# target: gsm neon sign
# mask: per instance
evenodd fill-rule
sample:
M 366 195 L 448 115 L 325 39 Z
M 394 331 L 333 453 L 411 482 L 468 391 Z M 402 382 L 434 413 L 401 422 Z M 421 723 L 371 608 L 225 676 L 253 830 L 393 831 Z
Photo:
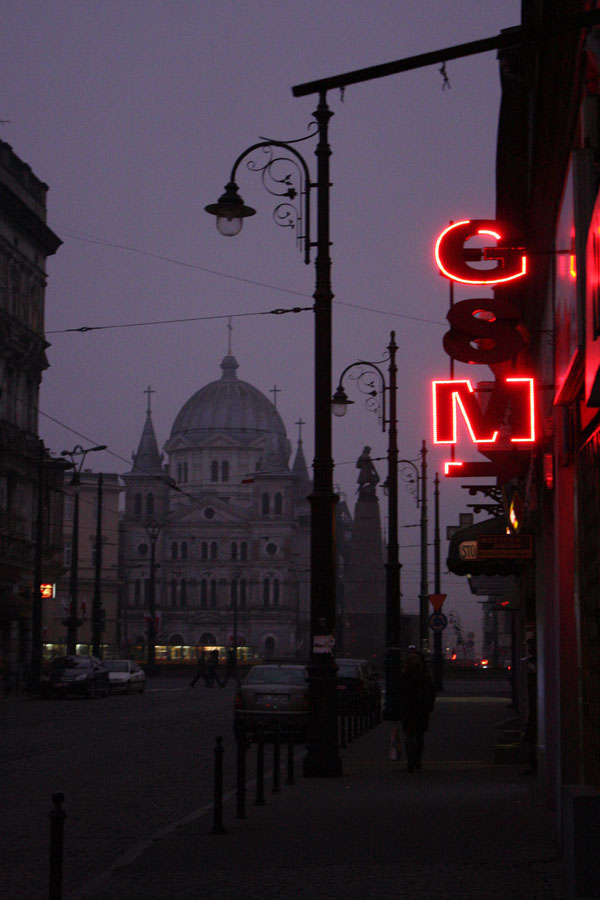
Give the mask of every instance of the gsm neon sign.
M 497 229 L 496 220 L 475 219 L 462 221 L 452 224 L 444 230 L 438 238 L 435 247 L 435 260 L 442 274 L 449 279 L 461 283 L 476 285 L 492 285 L 512 281 L 525 275 L 527 271 L 527 259 L 523 248 L 494 246 L 479 248 L 466 248 L 465 243 L 473 237 L 490 237 L 499 242 L 503 240 L 501 233 Z M 468 263 L 477 262 L 496 261 L 497 265 L 491 269 L 476 269 Z
M 433 405 L 433 439 L 436 444 L 457 444 L 459 414 L 473 444 L 490 446 L 497 443 L 502 426 L 508 424 L 510 434 L 509 441 L 514 444 L 530 444 L 535 442 L 535 383 L 533 378 L 525 377 L 510 377 L 503 380 L 503 392 L 506 396 L 505 416 L 509 422 L 489 421 L 489 415 L 484 414 L 476 398 L 474 389 L 469 379 L 432 381 Z

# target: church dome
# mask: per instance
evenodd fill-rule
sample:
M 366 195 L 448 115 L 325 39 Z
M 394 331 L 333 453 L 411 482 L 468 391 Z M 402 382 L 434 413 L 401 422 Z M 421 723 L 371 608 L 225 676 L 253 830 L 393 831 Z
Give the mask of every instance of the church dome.
M 189 398 L 175 418 L 166 447 L 168 451 L 177 437 L 183 437 L 188 445 L 203 441 L 216 432 L 223 433 L 240 445 L 249 445 L 261 438 L 267 438 L 270 452 L 276 451 L 281 463 L 286 466 L 291 451 L 283 422 L 273 403 L 253 385 L 238 379 L 236 371 L 239 366 L 234 356 L 227 355 L 221 363 L 222 374 L 221 378 L 206 385 Z

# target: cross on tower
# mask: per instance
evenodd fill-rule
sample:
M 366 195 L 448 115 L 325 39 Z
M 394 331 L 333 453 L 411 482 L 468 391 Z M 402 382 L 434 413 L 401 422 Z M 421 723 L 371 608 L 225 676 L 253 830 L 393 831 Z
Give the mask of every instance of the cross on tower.
M 151 394 L 155 393 L 155 392 L 149 385 L 144 392 L 144 393 L 148 395 L 148 399 L 147 414 L 150 415 L 151 411 Z
M 232 350 L 232 333 L 233 329 L 231 317 L 229 317 L 227 326 L 228 330 L 228 355 L 231 356 Z
M 302 441 L 302 425 L 307 423 L 305 421 L 301 419 L 301 417 L 295 422 L 299 427 L 299 431 L 298 440 L 300 444 Z
M 281 392 L 281 389 L 278 388 L 276 384 L 275 384 L 273 388 L 268 391 L 271 393 L 273 393 L 274 397 L 273 404 L 274 402 L 275 409 L 277 405 L 277 393 Z

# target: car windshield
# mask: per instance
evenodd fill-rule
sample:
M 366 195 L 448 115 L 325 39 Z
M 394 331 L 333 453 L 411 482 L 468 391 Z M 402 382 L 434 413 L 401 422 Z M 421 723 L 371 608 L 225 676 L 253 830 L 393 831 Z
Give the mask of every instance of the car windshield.
M 281 684 L 303 686 L 306 682 L 306 677 L 305 670 L 301 668 L 255 667 L 249 672 L 245 684 Z
M 108 672 L 121 672 L 121 673 L 129 671 L 129 666 L 127 661 L 113 660 L 104 660 L 103 663 L 104 667 L 110 671 Z
M 52 668 L 56 670 L 61 670 L 73 668 L 87 668 L 91 666 L 91 662 L 89 658 L 85 657 L 67 657 L 57 659 L 52 662 Z

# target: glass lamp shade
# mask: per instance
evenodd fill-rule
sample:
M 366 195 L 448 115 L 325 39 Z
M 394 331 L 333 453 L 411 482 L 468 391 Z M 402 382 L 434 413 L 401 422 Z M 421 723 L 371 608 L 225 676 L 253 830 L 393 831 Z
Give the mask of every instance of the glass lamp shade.
M 348 406 L 354 402 L 349 400 L 344 390 L 340 385 L 338 387 L 331 401 L 331 406 L 333 414 L 338 417 L 342 417 L 346 414 Z
M 243 225 L 243 218 L 233 215 L 220 215 L 216 217 L 216 227 L 220 234 L 229 237 L 235 236 L 240 233 Z

